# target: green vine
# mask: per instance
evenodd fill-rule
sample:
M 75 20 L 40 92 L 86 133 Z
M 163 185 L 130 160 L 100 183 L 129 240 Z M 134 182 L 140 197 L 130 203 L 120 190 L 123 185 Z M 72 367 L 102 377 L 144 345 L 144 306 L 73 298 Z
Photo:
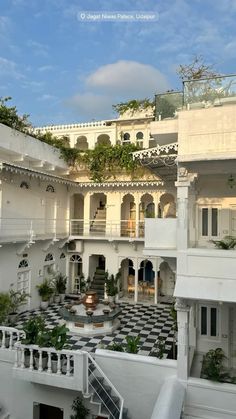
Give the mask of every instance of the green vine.
M 115 178 L 115 175 L 118 171 L 125 170 L 127 174 L 131 174 L 131 176 L 134 176 L 135 171 L 140 164 L 132 159 L 132 152 L 136 151 L 140 148 L 133 144 L 129 144 L 123 145 L 118 144 L 114 146 L 98 145 L 92 150 L 87 150 L 84 154 L 80 156 L 80 160 L 89 170 L 91 179 L 95 182 L 101 182 L 108 179 L 112 177 Z
M 125 112 L 130 111 L 132 115 L 136 112 L 148 109 L 150 107 L 154 107 L 154 102 L 147 98 L 141 100 L 135 99 L 131 100 L 127 102 L 122 102 L 112 106 L 113 110 L 115 110 L 118 114 L 123 115 Z

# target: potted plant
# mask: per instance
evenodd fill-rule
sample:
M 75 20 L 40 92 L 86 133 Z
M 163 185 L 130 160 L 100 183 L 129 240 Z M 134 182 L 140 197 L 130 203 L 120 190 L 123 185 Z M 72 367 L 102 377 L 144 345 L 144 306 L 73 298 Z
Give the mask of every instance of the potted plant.
M 82 398 L 81 398 L 78 396 L 73 402 L 72 407 L 72 411 L 75 413 L 70 416 L 70 419 L 86 419 L 88 415 L 90 412 L 90 410 L 84 406 Z
M 115 296 L 116 296 L 118 292 L 117 281 L 118 281 L 117 278 L 115 278 L 113 274 L 109 276 L 109 274 L 105 279 L 106 291 L 108 298 L 109 301 L 114 302 L 115 300 Z
M 67 277 L 62 274 L 63 273 L 58 273 L 55 278 L 54 284 L 55 284 L 56 295 L 60 296 L 59 297 L 59 300 L 55 301 L 56 302 L 63 302 L 65 298 L 66 286 L 67 281 Z
M 56 351 L 60 351 L 64 348 L 68 347 L 67 342 L 68 338 L 67 333 L 70 330 L 63 324 L 64 325 L 59 325 L 54 327 L 51 331 L 50 341 L 51 347 L 55 348 Z M 58 354 L 54 353 L 52 353 L 51 358 L 51 364 L 52 372 L 57 373 Z M 67 360 L 66 356 L 62 355 L 61 356 L 61 367 L 62 373 L 66 373 L 67 364 Z
M 38 291 L 39 294 L 42 300 L 41 303 L 41 309 L 45 310 L 48 306 L 50 297 L 53 295 L 53 288 L 50 282 L 46 277 L 43 282 L 39 285 L 37 285 Z
M 31 318 L 23 324 L 23 329 L 25 333 L 25 337 L 22 341 L 23 344 L 30 345 L 35 345 L 38 341 L 38 337 L 39 333 L 45 329 L 45 321 L 43 317 L 41 316 L 37 316 L 32 318 Z M 30 351 L 29 349 L 25 349 L 25 367 L 29 367 L 30 365 Z
M 9 315 L 11 304 L 11 302 L 9 293 L 5 292 L 0 292 L 0 325 L 3 325 L 7 323 L 8 313 Z
M 24 291 L 15 291 L 11 288 L 9 292 L 10 302 L 10 310 L 8 316 L 9 322 L 10 324 L 14 324 L 16 320 L 18 313 L 19 308 L 24 305 L 27 304 L 28 299 L 30 296 L 30 294 L 29 294 Z

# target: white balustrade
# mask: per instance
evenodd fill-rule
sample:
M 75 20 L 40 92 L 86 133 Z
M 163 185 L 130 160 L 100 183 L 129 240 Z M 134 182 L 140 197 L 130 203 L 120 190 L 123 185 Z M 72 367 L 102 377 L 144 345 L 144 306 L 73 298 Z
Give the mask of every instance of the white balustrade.
M 120 237 L 135 238 L 144 238 L 144 221 L 137 222 L 134 220 L 108 220 L 104 219 L 100 220 L 92 219 L 70 219 L 70 236 L 100 236 L 110 238 Z
M 42 348 L 37 345 L 26 345 L 19 342 L 15 344 L 16 353 L 15 362 L 15 368 L 34 371 L 41 373 L 54 374 L 59 375 L 74 376 L 74 367 L 75 355 L 81 356 L 81 353 L 71 350 L 65 350 L 57 351 L 53 348 Z
M 19 342 L 20 340 L 21 339 L 25 337 L 25 332 L 11 327 L 4 326 L 0 326 L 0 349 L 4 349 L 13 350 L 15 342 Z

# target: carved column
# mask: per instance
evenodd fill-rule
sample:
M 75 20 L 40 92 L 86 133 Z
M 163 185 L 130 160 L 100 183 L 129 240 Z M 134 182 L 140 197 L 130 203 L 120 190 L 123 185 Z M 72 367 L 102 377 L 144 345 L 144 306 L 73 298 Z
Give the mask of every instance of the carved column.
M 175 307 L 177 311 L 178 336 L 178 346 L 177 369 L 177 375 L 179 379 L 183 380 L 187 380 L 188 376 L 189 368 L 189 314 L 190 308 L 188 305 L 186 300 L 177 297 Z

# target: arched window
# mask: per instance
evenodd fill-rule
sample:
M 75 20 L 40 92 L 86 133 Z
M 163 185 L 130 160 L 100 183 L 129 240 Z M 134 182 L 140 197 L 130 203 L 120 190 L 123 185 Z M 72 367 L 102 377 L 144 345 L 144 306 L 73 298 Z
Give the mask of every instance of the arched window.
M 127 142 L 125 143 L 130 142 L 130 134 L 128 133 L 124 133 L 123 138 L 123 142 Z
M 107 146 L 111 145 L 111 143 L 109 135 L 105 134 L 100 134 L 97 138 L 96 146 L 97 145 L 107 145 Z
M 136 139 L 137 141 L 142 140 L 143 140 L 143 133 L 142 132 L 138 132 L 136 135 Z
M 25 268 L 29 267 L 29 264 L 27 259 L 22 259 L 24 260 L 21 260 L 18 266 L 18 269 Z
M 85 136 L 79 136 L 77 139 L 76 143 L 75 144 L 75 148 L 79 149 L 80 150 L 87 150 L 88 148 L 88 144 L 87 137 Z
M 22 181 L 20 185 L 20 188 L 27 189 L 29 189 L 29 185 L 26 181 Z
M 54 193 L 55 192 L 55 188 L 50 184 L 48 186 L 47 184 L 46 191 L 47 192 Z
M 70 262 L 78 263 L 82 263 L 82 259 L 79 255 L 75 254 L 73 254 L 70 258 Z
M 54 257 L 53 256 L 51 253 L 48 253 L 45 258 L 45 262 L 54 261 Z

